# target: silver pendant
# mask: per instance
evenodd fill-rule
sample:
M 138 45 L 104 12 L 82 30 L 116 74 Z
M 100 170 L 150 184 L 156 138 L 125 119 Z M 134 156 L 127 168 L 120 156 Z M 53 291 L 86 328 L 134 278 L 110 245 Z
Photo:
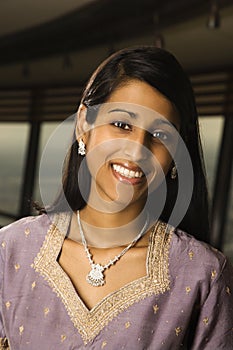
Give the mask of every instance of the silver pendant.
M 104 267 L 99 264 L 93 264 L 92 267 L 91 271 L 88 274 L 86 278 L 87 282 L 93 286 L 97 287 L 99 286 L 103 286 L 105 283 L 103 271 L 104 271 Z

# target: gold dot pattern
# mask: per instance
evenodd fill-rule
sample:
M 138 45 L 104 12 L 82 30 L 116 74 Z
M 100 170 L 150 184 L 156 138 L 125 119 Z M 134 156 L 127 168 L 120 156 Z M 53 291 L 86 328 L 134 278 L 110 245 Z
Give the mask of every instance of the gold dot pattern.
M 24 326 L 22 324 L 19 328 L 19 334 L 22 335 L 24 331 Z
M 63 343 L 66 339 L 67 338 L 65 334 L 64 334 L 62 335 L 61 336 L 61 342 Z
M 157 304 L 153 306 L 154 315 L 155 314 L 158 312 L 159 308 Z
M 54 220 L 42 242 L 38 240 L 40 248 L 26 266 L 24 258 L 12 257 L 11 270 L 15 287 L 22 281 L 27 281 L 25 294 L 19 289 L 18 294 L 13 290 L 4 296 L 3 305 L 4 318 L 11 319 L 14 314 L 15 332 L 23 350 L 33 348 L 33 339 L 38 345 L 41 341 L 48 341 L 48 349 L 53 348 L 54 344 L 58 344 L 57 350 L 67 350 L 73 346 L 74 334 L 77 339 L 77 343 L 80 348 L 85 344 L 93 344 L 102 349 L 111 349 L 114 342 L 123 340 L 120 349 L 144 347 L 151 338 L 153 348 L 159 348 L 185 347 L 187 322 L 191 319 L 187 316 L 192 302 L 205 280 L 198 280 L 195 269 L 202 264 L 202 257 L 208 254 L 208 248 L 201 248 L 196 244 L 189 243 L 188 249 L 183 249 L 181 253 L 173 257 L 170 251 L 171 241 L 174 234 L 172 229 L 162 222 L 158 222 L 151 234 L 146 265 L 148 275 L 135 281 L 106 297 L 91 310 L 87 309 L 75 290 L 69 278 L 60 267 L 56 259 L 64 241 L 64 237 Z M 213 318 L 214 312 L 222 321 L 218 323 L 221 328 L 223 322 L 227 322 L 233 338 L 233 324 L 221 314 L 221 299 L 225 294 L 225 300 L 229 300 L 229 309 L 232 313 L 232 283 L 224 284 L 222 280 L 220 291 L 212 310 L 205 310 L 200 318 L 199 333 L 203 332 L 202 342 L 219 346 L 212 339 L 212 334 L 219 332 L 219 327 L 212 333 Z M 209 264 L 205 272 L 208 286 L 216 285 L 224 274 L 225 278 L 230 275 L 222 271 L 223 259 L 218 267 L 215 261 Z M 21 231 L 21 242 L 23 237 L 29 248 L 32 241 L 38 239 L 28 224 Z M 0 350 L 10 350 L 9 342 L 1 331 L 0 323 Z M 4 257 L 10 246 L 9 241 L 4 237 L 0 244 L 0 254 Z M 16 312 L 19 306 L 29 321 L 38 316 L 37 327 L 31 328 L 31 323 L 27 321 Z M 179 264 L 179 260 L 184 267 L 188 264 L 190 273 L 184 274 L 174 269 L 174 262 Z M 207 293 L 203 292 L 202 306 L 212 291 L 206 288 Z M 48 299 L 44 300 L 43 289 L 48 293 Z M 66 220 L 59 215 L 60 219 L 66 224 Z M 52 344 L 49 333 L 54 336 Z M 35 332 L 31 337 L 31 332 L 35 328 Z M 180 285 L 179 293 L 175 290 Z M 141 327 L 146 327 L 143 333 Z M 166 328 L 167 336 L 163 333 Z M 197 245 L 200 250 L 200 255 L 197 249 Z
M 105 348 L 107 344 L 107 342 L 105 341 L 103 341 L 101 347 L 101 349 Z
M 15 270 L 18 271 L 20 268 L 21 267 L 20 264 L 19 265 L 18 263 L 14 265 Z
M 125 323 L 125 327 L 126 329 L 130 327 L 131 325 L 129 321 Z
M 182 328 L 181 327 L 177 327 L 176 326 L 175 331 L 176 336 L 179 336 L 180 332 L 181 334 Z

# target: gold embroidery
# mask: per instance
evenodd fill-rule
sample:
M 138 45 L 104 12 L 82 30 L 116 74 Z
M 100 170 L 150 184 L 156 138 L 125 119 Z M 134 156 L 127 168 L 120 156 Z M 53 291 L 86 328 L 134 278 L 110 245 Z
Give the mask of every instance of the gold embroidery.
M 102 343 L 101 349 L 103 349 L 107 344 L 106 340 L 105 342 L 104 340 Z
M 4 338 L 0 338 L 0 350 L 10 350 L 10 349 L 7 338 L 5 336 Z
M 26 228 L 24 232 L 26 237 L 30 234 L 30 229 L 28 228 Z
M 70 279 L 58 263 L 57 258 L 65 238 L 66 231 L 71 217 L 66 213 L 61 214 L 56 215 L 47 233 L 43 244 L 34 261 L 33 268 L 42 275 L 49 284 L 53 290 L 62 301 L 66 309 L 71 320 L 81 335 L 85 344 L 94 339 L 97 334 L 115 317 L 135 303 L 149 296 L 161 294 L 169 290 L 170 281 L 169 270 L 169 252 L 170 244 L 173 228 L 165 223 L 158 221 L 154 227 L 151 233 L 146 262 L 147 271 L 147 275 L 132 282 L 124 286 L 115 292 L 112 293 L 99 302 L 99 303 L 89 311 L 77 293 Z
M 203 319 L 203 323 L 206 325 L 208 325 L 209 319 L 210 318 L 206 317 Z
M 21 336 L 24 331 L 24 326 L 22 324 L 19 328 L 19 332 Z
M 11 305 L 11 304 L 8 300 L 5 304 L 6 308 L 9 309 Z
M 125 327 L 126 329 L 130 327 L 131 326 L 130 322 L 126 322 L 125 325 Z
M 16 271 L 18 271 L 20 268 L 21 267 L 20 264 L 15 264 L 14 266 Z
M 4 240 L 1 244 L 2 248 L 4 249 L 6 246 L 6 242 Z M 0 337 L 0 339 L 1 339 L 1 338 Z
M 193 251 L 191 251 L 190 250 L 189 255 L 190 260 L 192 260 L 194 255 Z
M 45 307 L 47 308 L 44 308 L 44 314 L 46 317 L 49 312 L 50 311 L 49 308 Z
M 180 327 L 176 327 L 175 330 L 176 336 L 180 336 L 179 335 L 182 330 L 182 328 Z
M 186 294 L 189 294 L 191 290 L 190 286 L 187 286 L 186 289 Z
M 154 313 L 156 314 L 159 309 L 158 305 L 157 304 L 153 306 Z
M 36 282 L 34 281 L 31 286 L 32 291 L 35 287 L 36 285 Z
M 216 270 L 212 270 L 214 271 L 211 271 L 211 278 L 214 279 L 215 278 L 217 273 Z
M 61 335 L 61 342 L 64 342 L 66 339 L 67 338 L 66 335 Z

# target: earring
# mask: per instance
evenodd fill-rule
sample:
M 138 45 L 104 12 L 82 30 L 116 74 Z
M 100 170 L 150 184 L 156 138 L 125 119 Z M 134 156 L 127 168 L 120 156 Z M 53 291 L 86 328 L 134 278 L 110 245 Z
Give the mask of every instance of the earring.
M 82 155 L 83 157 L 86 153 L 85 144 L 81 138 L 80 141 L 78 143 L 78 154 Z
M 172 180 L 176 179 L 177 175 L 177 169 L 175 165 L 174 165 L 171 170 L 171 174 L 170 175 Z

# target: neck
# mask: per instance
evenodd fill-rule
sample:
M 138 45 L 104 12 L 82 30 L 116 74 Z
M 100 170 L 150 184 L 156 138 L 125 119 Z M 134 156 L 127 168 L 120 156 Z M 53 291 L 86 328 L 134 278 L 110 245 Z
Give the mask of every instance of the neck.
M 122 211 L 114 213 L 108 213 L 99 211 L 88 205 L 86 205 L 81 211 L 81 217 L 84 221 L 90 225 L 103 229 L 104 228 L 115 228 L 120 229 L 118 228 L 122 226 L 128 225 L 133 222 L 137 223 L 137 220 L 141 221 L 142 217 L 145 217 L 146 215 L 142 207 L 131 208 L 131 207 L 126 208 Z
M 128 211 L 124 210 L 124 212 L 111 214 L 99 212 L 88 205 L 80 211 L 80 215 L 82 226 L 88 246 L 92 246 L 106 248 L 125 245 L 132 241 L 139 233 L 145 224 L 146 220 L 148 220 L 147 229 L 146 227 L 144 235 L 149 227 L 149 220 L 147 216 L 147 212 L 143 210 L 136 212 L 129 209 Z M 72 221 L 70 238 L 75 240 L 81 242 L 81 238 L 77 220 L 76 213 L 74 213 Z

